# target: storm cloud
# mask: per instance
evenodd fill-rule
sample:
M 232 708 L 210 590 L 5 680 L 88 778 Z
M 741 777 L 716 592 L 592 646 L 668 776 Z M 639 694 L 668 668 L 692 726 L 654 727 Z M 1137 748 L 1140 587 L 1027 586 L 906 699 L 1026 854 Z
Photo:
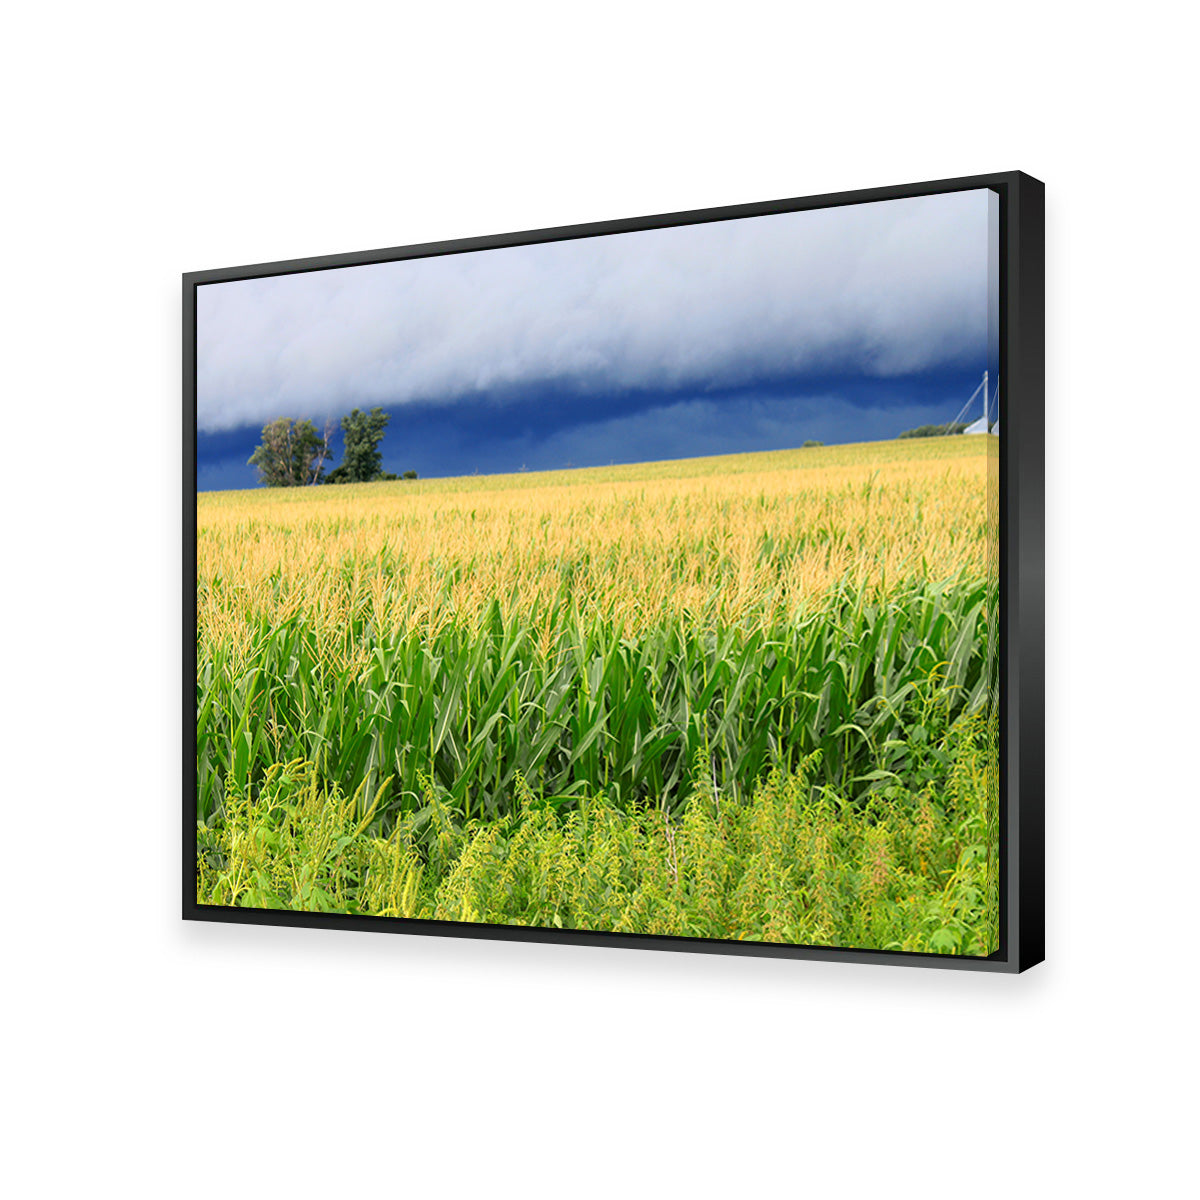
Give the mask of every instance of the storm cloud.
M 988 193 L 975 191 L 216 284 L 197 289 L 198 424 L 206 434 L 258 424 L 282 415 L 332 418 L 354 406 L 419 407 L 519 398 L 523 389 L 552 387 L 563 403 L 599 402 L 607 392 L 720 392 L 808 374 L 842 372 L 885 379 L 972 363 L 986 355 L 988 334 Z

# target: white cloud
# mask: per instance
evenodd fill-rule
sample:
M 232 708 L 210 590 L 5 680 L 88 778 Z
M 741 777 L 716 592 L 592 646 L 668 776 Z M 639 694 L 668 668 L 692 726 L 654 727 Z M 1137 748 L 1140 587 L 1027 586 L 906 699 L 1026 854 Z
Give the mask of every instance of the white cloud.
M 987 338 L 987 192 L 976 191 L 203 286 L 197 295 L 199 428 L 209 432 L 286 415 L 324 418 L 356 405 L 458 402 L 502 386 L 520 387 L 553 380 L 582 395 L 629 387 L 705 389 L 812 371 L 853 370 L 886 377 L 957 362 L 979 353 Z

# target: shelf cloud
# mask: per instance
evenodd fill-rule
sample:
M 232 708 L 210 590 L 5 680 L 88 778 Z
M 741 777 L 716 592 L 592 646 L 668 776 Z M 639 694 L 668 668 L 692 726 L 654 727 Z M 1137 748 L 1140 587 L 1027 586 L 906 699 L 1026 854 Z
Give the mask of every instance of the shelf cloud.
M 713 393 L 831 371 L 885 379 L 977 361 L 986 354 L 988 331 L 988 193 L 972 191 L 242 281 L 203 285 L 197 299 L 198 428 L 208 433 L 262 423 L 281 415 L 327 419 L 356 406 L 449 405 L 520 397 L 523 389 L 552 387 L 566 404 L 619 391 Z

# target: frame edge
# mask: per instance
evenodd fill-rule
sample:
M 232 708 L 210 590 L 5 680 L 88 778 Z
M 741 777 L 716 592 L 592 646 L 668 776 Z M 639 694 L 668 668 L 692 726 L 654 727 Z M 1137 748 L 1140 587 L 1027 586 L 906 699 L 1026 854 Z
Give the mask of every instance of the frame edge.
M 1007 576 L 1006 607 L 1002 619 L 1007 675 L 1001 702 L 1008 722 L 1004 750 L 1004 808 L 1007 827 L 1007 955 L 1018 973 L 1045 960 L 1045 850 L 1045 612 L 1044 595 L 1045 419 L 1045 184 L 1027 174 L 1015 172 L 1005 191 L 1009 209 L 1005 255 L 1007 272 L 1005 374 L 1012 384 L 1003 420 L 1002 474 Z

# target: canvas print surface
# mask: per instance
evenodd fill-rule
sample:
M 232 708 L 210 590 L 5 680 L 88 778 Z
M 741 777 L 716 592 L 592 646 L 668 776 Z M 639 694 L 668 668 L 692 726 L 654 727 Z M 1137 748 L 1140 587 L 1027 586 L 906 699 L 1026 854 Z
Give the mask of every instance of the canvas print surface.
M 199 904 L 981 956 L 996 952 L 999 932 L 997 475 L 1003 382 L 998 376 L 997 196 L 983 189 L 202 285 L 197 288 L 197 899 Z

